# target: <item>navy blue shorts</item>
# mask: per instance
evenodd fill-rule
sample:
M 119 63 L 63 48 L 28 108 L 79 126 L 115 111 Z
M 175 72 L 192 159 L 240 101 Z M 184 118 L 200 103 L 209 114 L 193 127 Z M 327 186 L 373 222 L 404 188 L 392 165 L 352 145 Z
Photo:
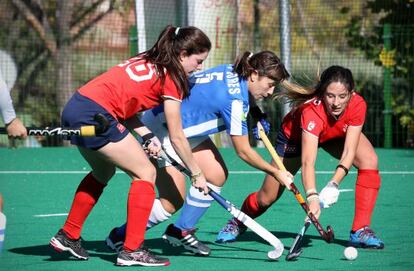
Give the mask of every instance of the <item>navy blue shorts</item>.
M 109 122 L 109 126 L 106 132 L 95 137 L 91 137 L 71 136 L 70 140 L 72 144 L 91 149 L 96 150 L 104 146 L 110 142 L 118 142 L 128 135 L 129 131 L 101 106 L 87 97 L 83 96 L 77 91 L 70 99 L 63 109 L 61 121 L 63 126 L 66 127 L 78 128 L 85 125 L 95 125 L 98 123 L 94 120 L 94 116 L 99 113 L 105 116 Z
M 300 143 L 298 144 L 289 140 L 284 133 L 282 128 L 280 128 L 277 137 L 276 148 L 275 148 L 277 153 L 279 157 L 292 158 L 301 156 L 301 145 Z

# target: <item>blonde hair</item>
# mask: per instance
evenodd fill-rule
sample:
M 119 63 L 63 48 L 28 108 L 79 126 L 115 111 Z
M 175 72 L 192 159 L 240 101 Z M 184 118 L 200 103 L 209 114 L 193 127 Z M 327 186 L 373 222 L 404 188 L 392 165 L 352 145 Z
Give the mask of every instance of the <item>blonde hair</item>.
M 279 100 L 283 100 L 283 101 L 292 105 L 292 107 L 295 107 L 303 103 L 314 96 L 315 91 L 314 89 L 305 87 L 300 85 L 296 83 L 291 82 L 287 80 L 284 80 L 280 82 L 280 86 L 285 90 L 276 94 L 275 93 L 274 99 Z

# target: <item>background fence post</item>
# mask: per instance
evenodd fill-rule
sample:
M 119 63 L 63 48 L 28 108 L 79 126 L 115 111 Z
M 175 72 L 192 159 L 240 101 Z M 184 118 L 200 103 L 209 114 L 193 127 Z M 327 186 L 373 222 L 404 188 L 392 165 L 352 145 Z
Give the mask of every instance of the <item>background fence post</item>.
M 384 112 L 383 110 L 384 116 L 384 148 L 392 148 L 392 121 L 391 116 L 392 118 L 391 99 L 391 68 L 387 64 L 384 68 L 383 81 L 384 79 L 384 87 L 383 91 L 384 99 Z M 383 30 L 383 34 L 384 48 L 385 52 L 389 52 L 391 49 L 391 24 L 384 24 Z

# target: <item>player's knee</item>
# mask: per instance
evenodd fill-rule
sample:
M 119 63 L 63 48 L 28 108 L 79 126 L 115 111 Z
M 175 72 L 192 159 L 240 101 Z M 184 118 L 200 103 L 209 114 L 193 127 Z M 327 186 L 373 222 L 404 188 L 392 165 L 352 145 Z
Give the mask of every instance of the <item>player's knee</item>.
M 257 196 L 257 202 L 260 207 L 263 208 L 267 209 L 268 208 L 276 201 L 277 197 L 277 193 L 273 194 L 275 195 L 270 195 L 266 193 L 261 193 L 259 192 Z
M 354 165 L 359 169 L 378 169 L 378 157 L 375 151 L 371 151 L 373 152 L 367 152 L 362 155 L 355 158 Z
M 143 166 L 139 166 L 136 168 L 130 173 L 132 178 L 135 179 L 140 179 L 148 181 L 153 183 L 154 185 L 155 183 L 155 182 L 157 174 L 156 168 L 150 163 L 148 163 L 145 167 Z

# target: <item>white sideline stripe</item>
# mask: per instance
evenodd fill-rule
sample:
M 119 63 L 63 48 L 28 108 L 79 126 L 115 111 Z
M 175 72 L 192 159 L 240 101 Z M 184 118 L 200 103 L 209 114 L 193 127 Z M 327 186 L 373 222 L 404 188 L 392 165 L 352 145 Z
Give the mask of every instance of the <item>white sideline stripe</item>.
M 35 170 L 29 171 L 23 171 L 25 170 L 17 171 L 11 171 L 3 170 L 5 171 L 0 171 L 0 174 L 85 174 L 90 172 L 90 170 L 86 171 L 46 171 L 33 171 Z M 382 175 L 413 175 L 414 171 L 380 171 L 381 176 Z M 265 174 L 264 172 L 260 171 L 229 171 L 230 174 Z M 333 171 L 317 171 L 314 173 L 323 175 L 328 174 L 332 174 L 335 172 Z M 126 174 L 122 171 L 116 171 L 116 174 Z M 349 174 L 357 174 L 357 171 L 350 171 Z
M 352 189 L 339 189 L 339 191 L 340 193 L 345 192 L 351 192 L 355 190 Z
M 62 216 L 66 216 L 69 214 L 67 213 L 57 213 L 55 214 L 45 214 L 33 215 L 33 217 L 55 217 Z

